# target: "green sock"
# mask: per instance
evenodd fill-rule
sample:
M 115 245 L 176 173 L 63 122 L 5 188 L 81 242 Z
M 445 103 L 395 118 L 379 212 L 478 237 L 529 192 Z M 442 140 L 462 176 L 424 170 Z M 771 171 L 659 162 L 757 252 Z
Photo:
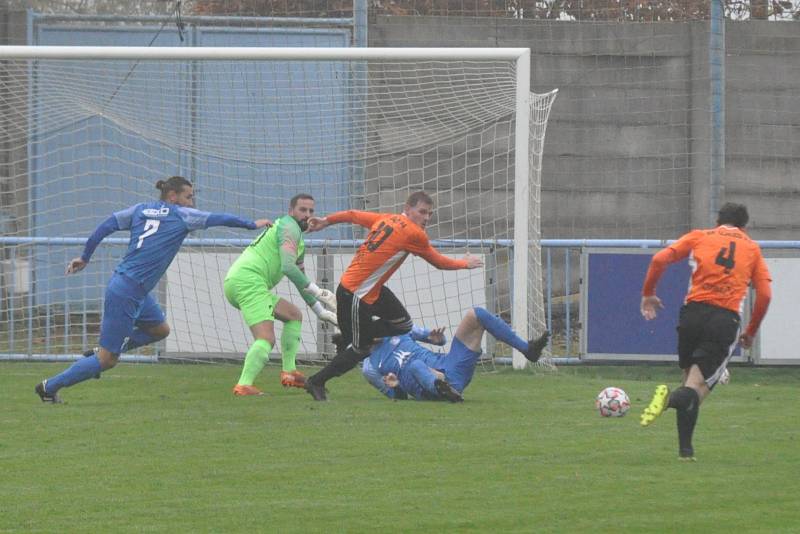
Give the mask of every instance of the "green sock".
M 287 372 L 296 370 L 296 356 L 300 343 L 301 321 L 292 321 L 285 322 L 281 336 L 282 370 Z
M 272 346 L 267 340 L 257 339 L 251 346 L 246 354 L 242 371 L 238 385 L 253 385 L 256 378 L 261 371 L 268 360 Z

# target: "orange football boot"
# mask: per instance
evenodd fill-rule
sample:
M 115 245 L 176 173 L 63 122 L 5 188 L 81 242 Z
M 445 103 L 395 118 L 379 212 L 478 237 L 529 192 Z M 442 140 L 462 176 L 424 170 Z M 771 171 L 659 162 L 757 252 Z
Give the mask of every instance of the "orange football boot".
M 304 388 L 306 382 L 306 378 L 301 372 L 294 370 L 296 371 L 282 371 L 280 374 L 280 381 L 282 386 L 287 387 Z
M 234 395 L 239 396 L 259 396 L 263 395 L 263 392 L 254 386 L 250 385 L 236 385 L 233 389 Z

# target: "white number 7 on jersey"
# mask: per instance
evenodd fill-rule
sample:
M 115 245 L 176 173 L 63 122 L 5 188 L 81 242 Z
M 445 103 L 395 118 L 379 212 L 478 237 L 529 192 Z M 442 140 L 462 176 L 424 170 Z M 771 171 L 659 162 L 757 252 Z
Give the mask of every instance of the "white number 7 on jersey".
M 144 226 L 143 233 L 139 237 L 136 249 L 140 249 L 142 245 L 145 238 L 150 236 L 156 233 L 160 225 L 160 220 L 147 219 Z

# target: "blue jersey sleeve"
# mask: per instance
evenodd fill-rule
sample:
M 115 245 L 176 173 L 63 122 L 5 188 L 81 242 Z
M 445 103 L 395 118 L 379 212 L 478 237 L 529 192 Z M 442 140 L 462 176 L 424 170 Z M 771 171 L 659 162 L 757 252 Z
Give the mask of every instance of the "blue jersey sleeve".
M 113 216 L 116 220 L 117 224 L 117 230 L 127 230 L 131 228 L 132 224 L 133 217 L 136 210 L 141 204 L 137 204 L 126 209 L 114 213 Z
M 231 214 L 206 212 L 192 208 L 182 207 L 178 207 L 177 212 L 186 224 L 189 231 L 218 226 L 237 227 L 252 229 L 256 228 L 255 223 Z
M 419 341 L 439 346 L 444 346 L 447 342 L 447 337 L 443 336 L 443 342 L 433 342 L 427 338 L 431 334 L 431 330 L 427 328 L 413 325 L 410 334 L 411 338 L 416 341 Z
M 176 211 L 186 225 L 188 230 L 191 231 L 207 228 L 208 227 L 207 222 L 211 213 L 202 211 L 192 208 L 182 207 L 178 207 Z
M 209 213 L 206 222 L 206 228 L 216 226 L 237 227 L 251 229 L 256 229 L 255 222 L 230 214 L 220 213 Z
M 125 212 L 117 212 L 100 224 L 88 239 L 81 257 L 83 261 L 88 263 L 96 248 L 104 238 L 114 232 L 122 229 L 119 225 L 119 214 Z M 128 219 L 128 225 L 130 225 L 130 216 Z
M 364 358 L 362 365 L 362 373 L 364 377 L 369 383 L 383 394 L 388 396 L 389 387 L 383 382 L 381 374 L 377 370 L 371 363 L 369 358 Z
M 362 374 L 369 383 L 383 394 L 389 398 L 397 400 L 406 400 L 408 397 L 406 393 L 399 388 L 389 388 L 383 381 L 382 376 L 378 370 L 371 363 L 370 358 L 363 359 L 362 368 Z

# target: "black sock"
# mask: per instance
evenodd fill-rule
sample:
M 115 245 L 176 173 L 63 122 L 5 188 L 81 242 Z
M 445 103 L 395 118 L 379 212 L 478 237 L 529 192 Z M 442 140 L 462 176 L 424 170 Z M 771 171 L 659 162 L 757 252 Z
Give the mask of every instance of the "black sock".
M 693 456 L 693 452 L 692 439 L 695 426 L 698 418 L 700 401 L 698 393 L 693 389 L 685 386 L 676 389 L 670 396 L 668 406 L 677 409 L 677 425 L 679 441 L 680 456 Z
M 331 378 L 340 376 L 352 369 L 368 355 L 366 354 L 360 354 L 354 350 L 352 345 L 345 350 L 337 354 L 325 367 L 315 374 L 308 378 L 313 384 L 323 386 Z

